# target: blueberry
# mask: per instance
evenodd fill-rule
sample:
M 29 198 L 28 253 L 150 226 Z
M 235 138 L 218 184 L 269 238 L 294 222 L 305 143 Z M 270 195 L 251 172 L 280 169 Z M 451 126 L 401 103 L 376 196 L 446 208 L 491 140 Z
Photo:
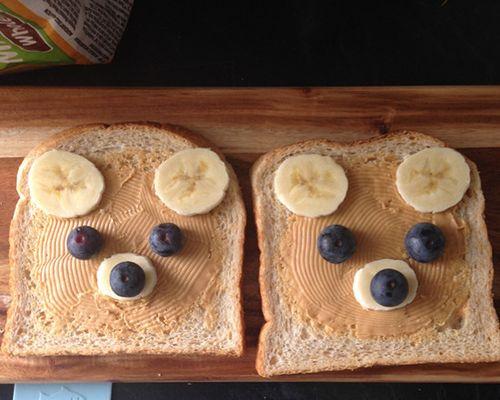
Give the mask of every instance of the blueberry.
M 112 289 L 118 296 L 125 297 L 133 297 L 139 295 L 145 286 L 145 271 L 138 265 L 136 263 L 125 261 L 114 266 L 110 274 L 110 285 Z
M 99 232 L 95 229 L 89 226 L 79 226 L 71 231 L 67 239 L 67 249 L 72 256 L 76 258 L 85 260 L 90 258 L 99 252 L 103 244 L 103 239 Z
M 170 256 L 178 252 L 182 249 L 184 242 L 183 234 L 180 228 L 176 225 L 172 223 L 164 223 L 154 227 L 150 233 L 149 242 L 152 251 L 163 257 Z
M 332 263 L 341 263 L 345 261 L 353 255 L 356 249 L 356 240 L 352 232 L 347 228 L 341 225 L 330 225 L 321 232 L 317 240 L 317 245 L 320 255 L 326 260 Z
M 380 305 L 388 307 L 393 307 L 399 305 L 407 298 L 409 289 L 406 277 L 398 271 L 393 269 L 383 269 L 374 276 L 370 284 L 370 289 L 373 299 Z
M 429 223 L 418 223 L 409 230 L 405 238 L 404 242 L 406 250 L 410 257 L 418 262 L 425 263 L 431 262 L 437 259 L 443 254 L 445 246 L 445 238 L 441 230 L 436 225 Z

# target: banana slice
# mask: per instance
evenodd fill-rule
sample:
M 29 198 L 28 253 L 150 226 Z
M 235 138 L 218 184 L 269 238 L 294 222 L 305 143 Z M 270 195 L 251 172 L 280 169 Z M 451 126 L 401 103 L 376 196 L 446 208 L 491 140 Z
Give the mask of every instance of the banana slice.
M 365 266 L 357 271 L 354 277 L 353 286 L 353 292 L 356 299 L 364 309 L 386 311 L 392 310 L 403 307 L 411 303 L 415 298 L 418 286 L 418 281 L 415 273 L 411 267 L 405 262 L 401 260 L 386 259 L 382 259 L 365 264 Z M 408 282 L 408 296 L 402 303 L 396 306 L 390 307 L 383 306 L 379 304 L 374 300 L 370 290 L 370 285 L 373 278 L 379 271 L 387 268 L 396 270 L 405 276 Z
M 65 218 L 75 217 L 87 214 L 99 204 L 105 187 L 104 178 L 95 165 L 85 158 L 76 154 L 59 150 L 50 150 L 34 160 L 28 175 L 28 185 L 32 201 L 46 213 L 55 216 Z
M 462 155 L 453 149 L 441 147 L 435 147 L 420 151 L 408 157 L 399 165 L 396 175 L 396 183 L 398 191 L 404 200 L 416 210 L 422 212 L 441 212 L 458 203 L 464 195 L 470 184 L 470 168 Z
M 229 183 L 229 176 L 225 164 L 215 152 L 205 148 L 196 148 L 179 151 L 160 165 L 155 172 L 154 185 L 156 194 L 165 205 L 179 214 L 187 216 L 206 213 L 216 207 L 223 199 Z
M 97 275 L 97 283 L 99 293 L 117 300 L 126 301 L 136 300 L 144 297 L 150 294 L 154 288 L 157 282 L 157 276 L 156 271 L 151 261 L 146 257 L 131 253 L 119 253 L 103 260 L 98 268 Z M 145 285 L 141 293 L 133 297 L 123 297 L 116 294 L 112 289 L 110 283 L 110 274 L 112 269 L 118 264 L 127 261 L 132 262 L 140 266 L 144 270 L 145 276 Z
M 312 218 L 331 214 L 335 211 L 345 198 L 348 187 L 348 181 L 343 168 L 334 161 L 331 157 L 314 154 L 303 154 L 290 157 L 281 163 L 276 172 L 274 179 L 274 191 L 279 201 L 290 211 L 298 215 Z

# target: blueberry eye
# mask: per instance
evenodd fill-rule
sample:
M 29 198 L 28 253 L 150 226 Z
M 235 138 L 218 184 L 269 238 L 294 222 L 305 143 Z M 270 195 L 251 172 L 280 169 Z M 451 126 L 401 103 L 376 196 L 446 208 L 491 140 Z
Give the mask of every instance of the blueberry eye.
M 67 239 L 67 249 L 72 256 L 76 258 L 85 260 L 90 258 L 99 252 L 103 244 L 103 240 L 101 235 L 96 229 L 89 226 L 79 226 L 71 231 Z
M 172 223 L 164 223 L 154 227 L 150 233 L 149 242 L 152 251 L 161 256 L 165 257 L 170 256 L 178 252 L 183 248 L 184 242 L 184 236 L 180 228 L 176 225 Z
M 431 262 L 437 259 L 443 254 L 445 246 L 445 238 L 441 230 L 435 225 L 431 223 L 418 223 L 409 230 L 405 238 L 404 242 L 406 250 L 410 257 L 418 262 L 425 263 Z
M 320 255 L 326 260 L 331 263 L 339 264 L 350 258 L 354 253 L 356 249 L 356 240 L 352 232 L 347 228 L 341 225 L 330 225 L 321 232 L 317 240 L 317 245 Z

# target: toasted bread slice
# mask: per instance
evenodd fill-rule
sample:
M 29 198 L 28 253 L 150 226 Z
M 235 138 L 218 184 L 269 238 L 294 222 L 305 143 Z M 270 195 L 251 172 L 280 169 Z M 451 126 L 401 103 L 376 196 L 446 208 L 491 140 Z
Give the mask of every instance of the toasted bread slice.
M 148 123 L 124 123 L 111 125 L 99 124 L 77 127 L 49 138 L 28 154 L 20 167 L 17 179 L 17 188 L 20 198 L 14 213 L 10 231 L 10 292 L 12 296 L 2 346 L 4 352 L 14 355 L 100 355 L 114 353 L 142 353 L 176 355 L 206 354 L 238 356 L 242 354 L 244 342 L 240 287 L 246 214 L 236 176 L 231 166 L 226 162 L 230 182 L 225 196 L 219 205 L 203 216 L 185 217 L 177 216 L 155 198 L 152 182 L 155 169 L 159 164 L 177 151 L 197 147 L 210 147 L 225 161 L 224 156 L 203 138 L 177 127 Z M 45 242 L 43 238 L 58 218 L 46 215 L 31 202 L 27 178 L 32 163 L 40 155 L 51 149 L 60 149 L 80 154 L 93 162 L 104 175 L 106 188 L 99 207 L 86 216 L 61 220 L 71 228 L 85 224 L 92 224 L 94 216 L 105 218 L 104 229 L 105 245 L 99 254 L 89 261 L 77 261 L 67 254 L 65 240 L 68 228 L 55 240 Z M 131 302 L 118 302 L 97 293 L 96 272 L 101 259 L 118 252 L 133 252 L 150 257 L 157 268 L 158 284 L 150 297 Z M 154 225 L 169 221 L 169 216 L 187 224 L 200 224 L 185 232 L 187 243 L 179 255 L 161 258 L 152 253 L 148 245 L 148 235 Z M 189 266 L 181 260 L 198 247 L 206 250 Z M 49 257 L 45 260 L 42 246 L 51 246 Z M 169 303 L 161 303 L 168 294 Z M 143 191 L 151 203 L 144 201 Z
M 429 136 L 412 132 L 402 132 L 365 141 L 350 143 L 338 143 L 327 140 L 311 140 L 276 149 L 262 156 L 253 166 L 251 176 L 259 247 L 261 251 L 260 266 L 260 283 L 264 314 L 266 322 L 260 334 L 256 367 L 260 375 L 265 376 L 351 369 L 376 365 L 386 365 L 455 362 L 479 362 L 500 360 L 500 334 L 497 315 L 493 306 L 492 295 L 493 266 L 492 253 L 483 216 L 484 202 L 478 171 L 473 162 L 467 160 L 471 170 L 471 184 L 463 199 L 452 209 L 455 215 L 465 221 L 466 225 L 464 261 L 468 272 L 462 285 L 470 290 L 460 311 L 460 318 L 451 324 L 425 326 L 409 334 L 398 334 L 398 327 L 387 326 L 387 335 L 369 336 L 358 336 L 355 324 L 343 330 L 331 328 L 306 311 L 297 299 L 299 295 L 287 272 L 291 255 L 285 254 L 280 244 L 294 217 L 278 200 L 273 191 L 273 178 L 278 167 L 287 157 L 303 153 L 327 155 L 332 157 L 345 168 L 348 178 L 355 167 L 361 168 L 368 163 L 375 165 L 381 159 L 391 160 L 395 168 L 407 156 L 429 147 L 446 146 L 443 142 Z M 349 207 L 349 189 L 347 196 L 344 207 Z M 388 246 L 400 247 L 402 243 L 392 243 Z M 352 296 L 352 291 L 348 289 L 346 296 Z M 362 318 L 357 320 L 357 324 L 363 324 Z M 332 264 L 330 268 L 343 268 Z M 387 190 L 396 190 L 388 186 Z M 299 244 L 291 243 L 291 247 Z

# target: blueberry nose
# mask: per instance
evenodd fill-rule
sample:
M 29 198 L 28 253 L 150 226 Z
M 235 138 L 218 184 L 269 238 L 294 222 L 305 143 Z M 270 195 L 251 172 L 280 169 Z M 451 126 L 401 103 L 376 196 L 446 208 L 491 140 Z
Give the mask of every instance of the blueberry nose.
M 149 258 L 144 256 L 132 253 L 119 253 L 103 260 L 99 266 L 97 273 L 97 281 L 99 293 L 120 301 L 134 300 L 142 298 L 149 295 L 153 290 L 157 281 L 157 276 L 155 267 Z

